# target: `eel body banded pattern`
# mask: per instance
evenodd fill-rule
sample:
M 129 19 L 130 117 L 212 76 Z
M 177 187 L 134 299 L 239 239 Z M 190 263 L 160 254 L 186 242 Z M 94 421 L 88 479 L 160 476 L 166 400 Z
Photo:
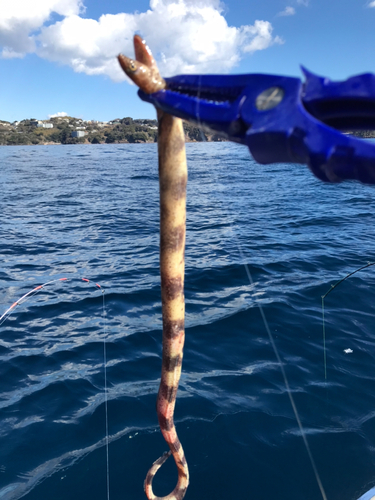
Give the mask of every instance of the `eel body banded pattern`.
M 173 418 L 178 385 L 180 379 L 185 336 L 184 325 L 185 306 L 184 299 L 184 285 L 186 218 L 186 196 L 187 172 L 184 131 L 181 120 L 158 110 L 159 131 L 158 136 L 159 178 L 160 188 L 160 262 L 163 329 L 163 343 L 161 380 L 157 400 L 157 412 L 160 428 L 164 438 L 171 449 L 153 463 L 146 477 L 144 485 L 146 495 L 149 500 L 182 500 L 189 484 L 189 472 L 183 449 L 176 432 Z M 161 77 L 150 51 L 144 41 L 136 34 L 134 42 L 136 61 L 120 55 L 119 62 L 125 72 L 144 92 L 152 93 L 165 88 L 165 82 Z M 153 493 L 152 480 L 157 471 L 172 453 L 178 470 L 178 481 L 173 491 L 168 496 L 158 497 Z

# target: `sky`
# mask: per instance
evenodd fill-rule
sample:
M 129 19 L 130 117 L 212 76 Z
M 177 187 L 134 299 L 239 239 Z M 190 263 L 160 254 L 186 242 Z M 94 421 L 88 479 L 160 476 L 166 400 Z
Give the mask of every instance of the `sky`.
M 375 72 L 375 0 L 226 0 L 222 2 L 218 0 L 0 0 L 0 120 L 12 121 L 30 118 L 44 120 L 57 115 L 105 121 L 129 116 L 133 118 L 155 118 L 155 109 L 138 98 L 135 87 L 122 72 L 115 57 L 120 53 L 133 57 L 132 37 L 136 32 L 145 38 L 157 61 L 161 74 L 166 77 L 185 73 L 208 74 L 265 73 L 301 77 L 300 63 L 316 74 L 335 80 L 341 80 L 360 73 Z

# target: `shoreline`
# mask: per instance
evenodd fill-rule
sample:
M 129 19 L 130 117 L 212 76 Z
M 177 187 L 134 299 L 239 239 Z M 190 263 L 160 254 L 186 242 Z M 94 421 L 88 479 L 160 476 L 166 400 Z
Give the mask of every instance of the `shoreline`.
M 123 141 L 113 142 L 108 143 L 104 142 L 92 143 L 88 141 L 83 142 L 71 143 L 65 143 L 47 142 L 35 144 L 0 144 L 0 147 L 28 146 L 61 146 L 59 145 L 68 146 L 74 146 L 78 145 L 83 146 L 111 145 L 115 145 L 124 144 L 131 145 L 148 144 L 153 145 L 151 144 L 157 145 L 157 141 L 143 141 L 127 142 Z M 228 139 L 222 138 L 218 140 L 212 140 L 212 137 L 206 135 L 207 139 L 205 141 L 201 140 L 202 141 L 193 140 L 188 137 L 185 137 L 185 143 L 204 143 L 208 142 L 212 143 L 229 142 Z
M 106 144 L 157 143 L 158 125 L 156 120 L 124 118 L 118 118 L 107 123 L 94 121 L 86 122 L 74 117 L 62 117 L 43 121 L 31 119 L 26 119 L 20 122 L 9 123 L 0 120 L 0 145 L 43 145 L 68 144 Z M 185 142 L 199 142 L 203 141 L 214 142 L 220 142 L 224 140 L 219 133 L 212 131 L 203 131 L 195 125 L 184 122 Z

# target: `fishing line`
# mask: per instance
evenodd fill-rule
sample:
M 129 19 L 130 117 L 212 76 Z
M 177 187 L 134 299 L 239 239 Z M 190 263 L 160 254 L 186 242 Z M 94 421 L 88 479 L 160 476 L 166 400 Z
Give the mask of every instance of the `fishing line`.
M 197 122 L 201 137 L 202 142 L 207 142 L 206 136 L 205 135 L 203 131 L 203 127 L 200 118 L 200 106 L 201 86 L 201 81 L 202 75 L 199 75 L 198 80 L 198 88 L 197 97 L 196 110 Z
M 375 262 L 368 262 L 367 264 L 351 272 L 337 282 L 333 285 L 331 285 L 331 288 L 321 297 L 322 301 L 322 316 L 323 338 L 323 344 L 324 362 L 324 366 L 325 380 L 327 380 L 327 374 L 326 351 L 326 341 L 325 318 L 325 314 L 324 301 L 328 294 L 330 293 L 339 285 L 344 281 L 353 275 L 362 270 L 375 265 Z
M 255 303 L 259 309 L 265 329 L 268 335 L 270 342 L 278 363 L 287 392 L 291 406 L 308 456 L 323 500 L 328 500 L 313 456 L 298 412 L 285 370 L 284 365 L 281 358 L 268 323 L 264 310 L 259 300 L 255 297 L 254 299 Z M 254 282 L 248 265 L 245 261 L 245 258 L 242 246 L 237 236 L 231 217 L 229 217 L 229 221 L 230 227 L 246 272 L 250 285 L 254 287 Z M 196 112 L 197 120 L 201 133 L 204 142 L 208 142 L 202 131 L 202 127 L 200 119 L 199 109 L 200 103 L 201 77 L 200 75 L 198 88 Z M 219 202 L 224 209 L 223 202 L 219 198 Z M 227 210 L 229 216 L 228 206 L 227 205 L 223 211 Z M 216 184 L 218 184 L 218 179 L 216 176 Z
M 104 383 L 105 409 L 105 427 L 106 459 L 106 482 L 107 500 L 110 498 L 109 489 L 109 443 L 108 420 L 108 399 L 107 376 L 107 354 L 106 349 L 107 327 L 105 301 L 105 290 L 97 282 L 93 286 L 101 291 L 102 295 L 102 308 L 103 330 L 103 353 Z M 18 306 L 22 304 L 35 295 L 46 288 L 47 286 L 57 282 L 80 281 L 92 284 L 90 280 L 86 278 L 63 278 L 58 278 L 60 279 L 51 280 L 41 285 L 37 286 L 15 301 L 0 317 L 0 326 L 5 322 Z
M 106 349 L 107 327 L 106 317 L 105 300 L 105 291 L 100 285 L 96 283 L 96 287 L 97 287 L 101 290 L 103 302 L 102 303 L 103 332 L 103 360 L 104 382 L 105 408 L 105 428 L 106 458 L 106 478 L 107 500 L 109 500 L 110 496 L 110 492 L 109 488 L 110 484 L 109 471 L 109 436 L 108 413 L 108 400 L 107 377 L 107 353 Z M 89 279 L 81 278 L 85 281 L 89 282 Z
M 0 327 L 14 311 L 16 307 L 24 302 L 41 291 L 43 289 L 50 284 L 55 283 L 59 281 L 65 281 L 69 278 L 59 278 L 61 279 L 52 280 L 45 283 L 34 288 L 14 302 L 3 314 L 0 318 Z
M 106 451 L 107 485 L 107 500 L 109 500 L 110 496 L 109 487 L 110 483 L 109 478 L 109 439 L 108 416 L 108 399 L 107 376 L 107 354 L 106 349 L 107 327 L 106 314 L 105 303 L 104 290 L 102 290 L 103 304 L 103 330 L 104 334 L 103 339 L 103 354 L 104 376 L 105 402 L 105 416 L 106 438 Z

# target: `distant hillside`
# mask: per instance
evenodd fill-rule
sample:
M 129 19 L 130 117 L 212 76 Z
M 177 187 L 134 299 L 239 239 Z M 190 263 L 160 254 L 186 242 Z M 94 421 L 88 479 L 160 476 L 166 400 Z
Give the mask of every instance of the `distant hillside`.
M 93 121 L 86 121 L 72 117 L 56 117 L 49 120 L 39 121 L 35 119 L 28 119 L 11 123 L 0 120 L 0 145 L 74 144 L 125 143 L 148 143 L 157 141 L 157 120 L 122 118 L 107 122 Z M 216 134 L 203 133 L 200 129 L 189 124 L 184 123 L 186 142 L 197 141 L 219 141 L 224 140 Z

